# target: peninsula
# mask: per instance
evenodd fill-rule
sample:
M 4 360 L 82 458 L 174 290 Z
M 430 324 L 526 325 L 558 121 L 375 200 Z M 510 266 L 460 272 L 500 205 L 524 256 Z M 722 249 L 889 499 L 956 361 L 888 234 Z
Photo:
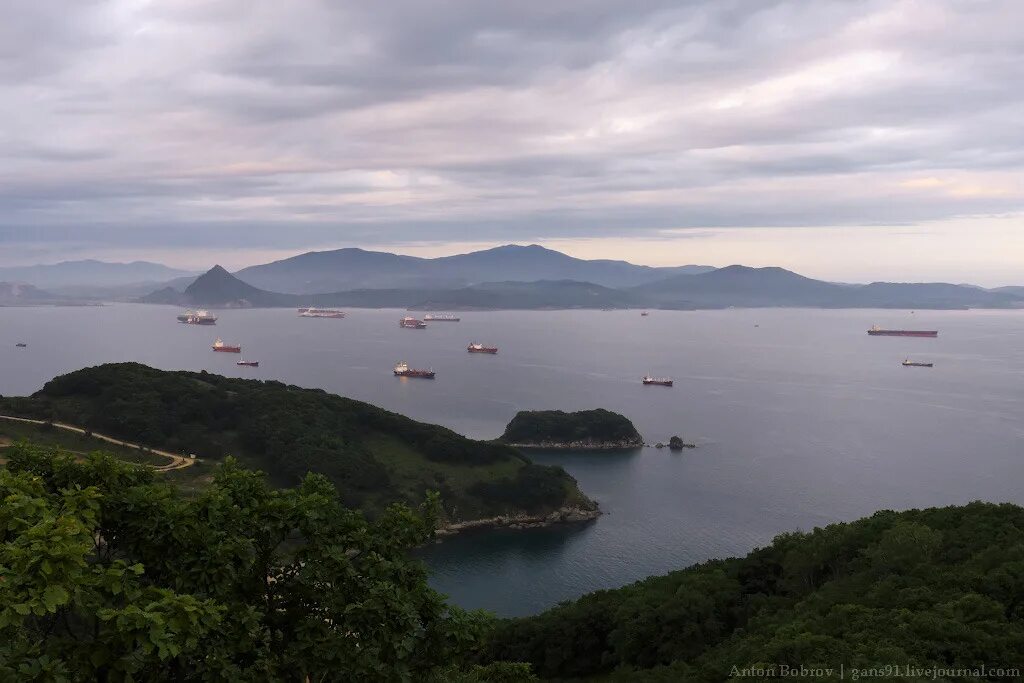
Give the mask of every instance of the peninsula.
M 360 401 L 273 381 L 233 379 L 205 372 L 167 372 L 131 362 L 86 368 L 53 379 L 31 397 L 0 397 L 0 414 L 65 424 L 167 452 L 193 454 L 212 465 L 233 455 L 243 466 L 264 471 L 270 483 L 279 487 L 299 486 L 309 472 L 322 474 L 336 487 L 342 503 L 376 518 L 392 503 L 420 504 L 429 490 L 440 494 L 440 529 L 452 531 L 483 526 L 536 526 L 594 518 L 598 506 L 580 491 L 575 480 L 561 468 L 536 464 L 507 444 L 469 439 L 443 427 L 425 424 Z M 205 468 L 187 468 L 178 477 L 205 476 Z M 204 487 L 209 481 L 185 481 L 181 483 Z
M 498 441 L 520 448 L 592 450 L 633 449 L 643 447 L 643 439 L 630 420 L 623 415 L 602 409 L 595 409 L 575 412 L 565 412 L 556 410 L 542 411 L 521 411 L 513 418 Z

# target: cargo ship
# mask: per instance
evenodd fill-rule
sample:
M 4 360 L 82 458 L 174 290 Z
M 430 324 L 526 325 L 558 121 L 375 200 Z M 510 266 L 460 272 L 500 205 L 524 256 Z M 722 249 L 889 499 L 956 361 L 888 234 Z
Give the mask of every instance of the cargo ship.
M 403 328 L 416 329 L 422 329 L 427 327 L 426 322 L 408 316 L 403 318 L 399 322 L 399 326 Z
M 869 336 L 894 336 L 917 337 L 924 337 L 933 338 L 938 336 L 938 331 L 932 330 L 893 330 L 880 328 L 876 325 L 871 327 L 867 332 Z
M 342 311 L 330 309 L 321 309 L 313 307 L 303 308 L 298 309 L 299 317 L 338 319 L 344 318 L 346 314 Z
M 233 345 L 225 344 L 222 339 L 219 338 L 215 340 L 212 346 L 212 350 L 216 352 L 241 353 L 241 345 Z
M 473 342 L 468 345 L 467 351 L 471 353 L 476 353 L 495 354 L 499 351 L 497 347 L 483 345 L 479 343 Z
M 668 378 L 661 378 L 649 376 L 644 376 L 641 382 L 645 385 L 651 385 L 671 387 L 673 386 L 673 380 Z
M 925 367 L 929 368 L 933 367 L 934 363 L 928 362 L 911 361 L 907 359 L 902 362 L 903 367 Z
M 393 371 L 394 375 L 398 377 L 408 377 L 434 379 L 435 375 L 435 372 L 431 370 L 417 369 L 411 369 L 405 361 L 395 364 Z
M 459 322 L 461 319 L 453 314 L 446 313 L 435 314 L 431 313 L 424 316 L 424 321 L 453 322 Z
M 18 348 L 27 348 L 27 344 L 23 342 L 19 342 L 14 345 Z
M 252 361 L 240 360 L 236 362 L 236 365 L 240 366 L 255 367 L 259 367 L 259 361 Z
M 182 314 L 177 316 L 178 322 L 186 324 L 201 325 L 215 325 L 218 317 L 211 315 L 207 310 L 200 310 L 194 311 L 190 310 Z

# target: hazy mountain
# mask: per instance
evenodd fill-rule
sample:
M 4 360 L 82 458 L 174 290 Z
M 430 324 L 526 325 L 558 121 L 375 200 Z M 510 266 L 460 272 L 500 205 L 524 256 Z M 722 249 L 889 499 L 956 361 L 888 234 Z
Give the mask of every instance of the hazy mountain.
M 859 307 L 904 308 L 989 308 L 1024 307 L 1024 298 L 1009 292 L 996 292 L 969 286 L 940 283 L 873 283 L 869 285 L 846 285 L 818 281 L 778 267 L 756 268 L 736 265 L 698 274 L 676 274 L 653 283 L 630 288 L 612 288 L 593 283 L 567 279 L 489 282 L 462 287 L 407 287 L 367 288 L 311 294 L 280 293 L 257 288 L 217 266 L 194 280 L 183 292 L 168 286 L 141 298 L 139 302 L 211 307 L 287 307 L 309 305 L 328 307 L 394 307 L 421 310 L 619 308 L 627 307 L 698 308 L 801 306 L 835 308 Z
M 295 296 L 265 291 L 255 287 L 239 279 L 217 264 L 207 272 L 196 278 L 182 293 L 169 286 L 138 299 L 139 303 L 153 303 L 189 306 L 242 307 L 254 306 L 259 307 L 288 306 L 295 304 Z
M 579 259 L 536 245 L 527 246 L 507 245 L 493 249 L 452 256 L 430 259 L 350 248 L 331 251 L 310 252 L 271 263 L 242 269 L 235 274 L 240 278 L 258 287 L 273 291 L 301 294 L 364 289 L 428 288 L 455 289 L 485 282 L 506 281 L 569 280 L 589 282 L 608 287 L 626 287 L 649 282 L 679 273 L 712 271 L 711 266 L 684 266 L 676 268 L 653 268 L 620 261 Z
M 1007 286 L 993 289 L 992 291 L 1001 294 L 1007 294 L 1019 298 L 1024 299 L 1024 286 Z
M 635 288 L 633 291 L 646 297 L 651 301 L 665 306 L 712 308 L 735 306 L 757 307 L 768 306 L 830 306 L 845 297 L 847 287 L 811 279 L 781 268 L 755 268 L 733 265 L 710 272 L 693 275 L 682 274 Z
M 631 290 L 665 307 L 687 306 L 700 308 L 800 306 L 837 308 L 853 307 L 906 308 L 958 308 L 975 307 L 998 308 L 1024 305 L 1024 300 L 1009 292 L 996 292 L 970 286 L 941 283 L 874 283 L 867 285 L 842 285 L 815 280 L 777 267 L 755 268 L 735 265 L 702 274 L 676 276 L 638 287 Z
M 41 303 L 47 303 L 55 301 L 59 298 L 48 292 L 41 290 L 34 286 L 20 283 L 4 282 L 0 282 L 0 305 L 23 305 Z
M 79 260 L 44 265 L 0 267 L 0 280 L 27 283 L 38 287 L 57 291 L 65 288 L 86 287 L 115 287 L 143 283 L 163 283 L 175 278 L 190 275 L 188 271 L 179 270 L 157 263 L 138 261 L 127 263 L 106 262 L 95 260 Z M 77 292 L 64 291 L 69 295 Z

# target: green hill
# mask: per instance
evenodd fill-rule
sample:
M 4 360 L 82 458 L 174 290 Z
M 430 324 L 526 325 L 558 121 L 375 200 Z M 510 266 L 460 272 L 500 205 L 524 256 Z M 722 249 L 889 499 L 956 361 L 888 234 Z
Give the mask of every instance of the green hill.
M 1021 680 L 1024 648 L 1024 508 L 1008 504 L 974 503 L 966 506 L 879 513 L 852 523 L 835 524 L 806 533 L 789 533 L 743 558 L 716 560 L 614 590 L 596 592 L 537 616 L 502 622 L 480 655 L 482 661 L 528 661 L 543 678 L 654 681 L 789 680 L 782 668 L 835 671 L 801 675 L 801 680 L 839 680 L 838 669 L 843 666 L 848 681 L 870 678 L 866 673 L 854 678 L 853 673 L 890 667 L 889 680 Z M 894 666 L 938 673 L 893 674 Z M 978 669 L 984 664 L 988 673 L 977 675 L 951 672 Z M 1016 672 L 996 672 L 999 667 L 1016 668 Z
M 643 439 L 629 419 L 622 415 L 602 409 L 572 412 L 552 410 L 546 411 L 520 411 L 510 422 L 499 440 L 505 443 L 528 447 L 587 449 L 616 448 L 635 448 L 643 446 Z
M 244 465 L 266 471 L 275 485 L 296 486 L 309 471 L 325 474 L 338 489 L 344 504 L 376 514 L 392 501 L 419 503 L 428 489 L 440 491 L 445 521 L 455 522 L 513 514 L 545 516 L 565 506 L 590 510 L 595 505 L 580 492 L 574 480 L 560 468 L 534 464 L 509 445 L 471 440 L 443 427 L 421 423 L 369 404 L 316 390 L 285 385 L 279 382 L 233 379 L 207 373 L 161 371 L 132 362 L 87 368 L 54 378 L 32 397 L 0 399 L 0 407 L 5 413 L 64 422 L 136 443 L 216 461 L 228 455 L 236 456 Z

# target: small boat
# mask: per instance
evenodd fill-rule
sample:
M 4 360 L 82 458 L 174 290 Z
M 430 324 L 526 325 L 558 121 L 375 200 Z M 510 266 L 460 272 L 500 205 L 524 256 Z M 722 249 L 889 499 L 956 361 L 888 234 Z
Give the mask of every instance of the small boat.
M 901 363 L 905 367 L 926 367 L 930 368 L 934 366 L 934 363 L 930 362 L 925 362 L 913 361 L 906 359 Z
M 408 377 L 434 379 L 435 375 L 435 372 L 431 370 L 417 369 L 410 368 L 407 363 L 403 361 L 396 364 L 393 370 L 393 374 L 398 377 Z
M 424 321 L 416 319 L 410 316 L 406 316 L 399 321 L 399 326 L 403 328 L 414 329 L 423 329 L 427 327 L 427 325 Z
M 669 378 L 663 378 L 653 377 L 648 375 L 642 378 L 642 383 L 645 385 L 651 385 L 671 387 L 673 386 L 673 380 Z
M 218 338 L 211 347 L 214 352 L 241 353 L 241 345 L 230 345 L 225 343 L 222 339 Z
M 439 314 L 429 313 L 424 316 L 424 321 L 451 322 L 459 322 L 461 318 L 449 313 L 437 313 Z
M 27 344 L 22 342 L 18 342 L 15 346 L 19 348 L 26 348 L 27 346 Z
M 259 367 L 259 361 L 252 361 L 240 360 L 236 362 L 236 365 L 240 366 L 255 367 Z
M 211 314 L 206 310 L 198 310 L 196 311 L 190 310 L 185 313 L 177 316 L 178 322 L 186 324 L 199 325 L 216 325 L 217 317 Z
M 495 354 L 499 351 L 497 347 L 483 345 L 479 343 L 473 342 L 468 345 L 467 351 L 471 353 L 476 353 Z

